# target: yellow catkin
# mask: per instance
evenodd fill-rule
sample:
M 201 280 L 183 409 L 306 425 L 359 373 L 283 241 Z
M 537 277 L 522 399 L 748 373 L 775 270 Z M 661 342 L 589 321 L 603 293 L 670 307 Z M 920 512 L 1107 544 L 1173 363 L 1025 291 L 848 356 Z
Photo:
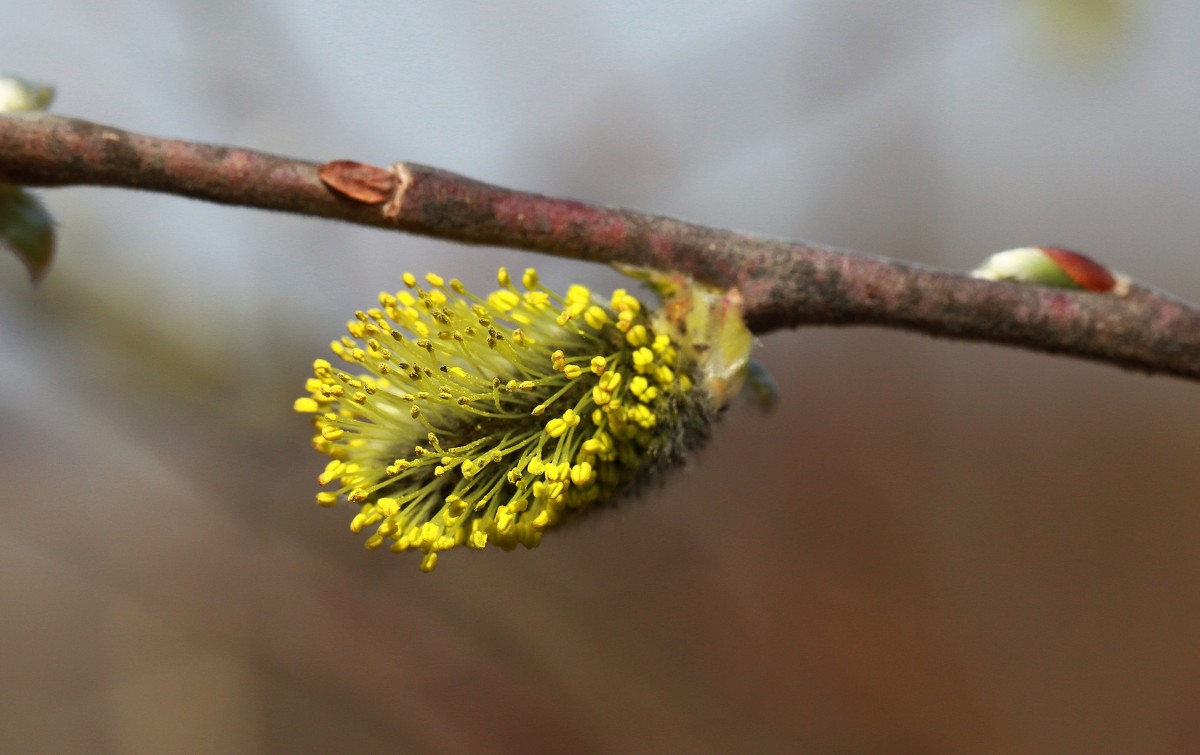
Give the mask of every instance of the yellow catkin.
M 561 299 L 543 287 L 535 268 L 522 272 L 520 293 L 506 268 L 496 272 L 500 289 L 478 298 L 459 281 L 434 274 L 401 276 L 407 290 L 379 294 L 378 307 L 358 311 L 331 348 L 335 361 L 317 360 L 294 409 L 313 418 L 313 447 L 330 458 L 317 481 L 326 488 L 316 495 L 321 506 L 336 506 L 340 500 L 356 508 L 349 527 L 364 536 L 367 548 L 419 552 L 421 571 L 432 571 L 444 550 L 533 547 L 566 516 L 618 494 L 654 468 L 676 457 L 686 423 L 707 421 L 698 401 L 688 398 L 693 381 L 687 363 L 677 358 L 683 346 L 657 327 L 636 296 L 620 288 L 605 300 L 577 283 Z

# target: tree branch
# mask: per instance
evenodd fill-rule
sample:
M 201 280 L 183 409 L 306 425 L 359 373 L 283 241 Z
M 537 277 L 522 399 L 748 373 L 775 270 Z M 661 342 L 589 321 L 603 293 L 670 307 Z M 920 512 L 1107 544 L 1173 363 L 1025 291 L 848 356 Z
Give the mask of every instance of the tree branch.
M 170 193 L 214 202 L 310 215 L 467 243 L 504 246 L 590 261 L 631 264 L 687 274 L 723 287 L 737 286 L 745 300 L 747 324 L 758 334 L 786 327 L 829 324 L 873 324 L 962 339 L 997 343 L 1091 359 L 1130 369 L 1200 380 L 1200 308 L 1137 283 L 1103 293 L 977 280 L 966 275 L 855 252 L 711 228 L 661 216 L 514 191 L 414 163 L 398 163 L 391 172 L 365 165 L 350 191 L 332 189 L 322 178 L 322 164 L 247 150 L 150 137 L 76 119 L 34 113 L 0 115 L 0 181 L 29 186 L 103 185 Z

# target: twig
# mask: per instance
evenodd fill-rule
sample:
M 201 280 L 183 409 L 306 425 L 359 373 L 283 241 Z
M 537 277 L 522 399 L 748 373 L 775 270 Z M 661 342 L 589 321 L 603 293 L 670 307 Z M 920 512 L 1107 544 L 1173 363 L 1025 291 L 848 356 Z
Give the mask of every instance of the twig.
M 322 164 L 241 149 L 150 137 L 84 121 L 41 114 L 0 114 L 0 181 L 31 186 L 105 185 L 169 193 L 217 202 L 321 217 L 468 243 L 511 247 L 597 262 L 617 262 L 685 273 L 720 286 L 737 286 L 745 301 L 747 322 L 757 334 L 799 325 L 870 324 L 907 329 L 934 335 L 1003 344 L 1097 360 L 1130 369 L 1200 380 L 1200 308 L 1148 287 L 1132 284 L 1119 292 L 1101 293 L 976 280 L 966 275 L 855 252 L 710 228 L 661 216 L 514 191 L 414 163 L 399 163 L 392 171 L 346 163 L 329 163 L 350 172 L 347 184 L 334 191 L 321 177 Z

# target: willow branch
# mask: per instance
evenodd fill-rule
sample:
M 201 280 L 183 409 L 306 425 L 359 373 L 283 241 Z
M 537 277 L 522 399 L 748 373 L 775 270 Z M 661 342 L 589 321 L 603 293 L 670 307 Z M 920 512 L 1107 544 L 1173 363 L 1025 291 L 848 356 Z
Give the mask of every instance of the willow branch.
M 974 279 L 967 275 L 829 247 L 711 228 L 667 217 L 515 191 L 418 164 L 398 163 L 391 171 L 361 165 L 362 175 L 350 177 L 349 190 L 335 190 L 320 176 L 324 165 L 255 151 L 146 136 L 80 120 L 40 114 L 0 114 L 0 182 L 46 187 L 81 185 L 113 186 L 174 194 L 220 203 L 308 215 L 472 244 L 503 246 L 589 261 L 628 264 L 685 273 L 723 287 L 738 287 L 744 299 L 748 324 L 757 334 L 802 325 L 872 324 L 961 339 L 998 343 L 1101 361 L 1130 369 L 1200 380 L 1200 308 L 1138 283 L 1107 294 Z

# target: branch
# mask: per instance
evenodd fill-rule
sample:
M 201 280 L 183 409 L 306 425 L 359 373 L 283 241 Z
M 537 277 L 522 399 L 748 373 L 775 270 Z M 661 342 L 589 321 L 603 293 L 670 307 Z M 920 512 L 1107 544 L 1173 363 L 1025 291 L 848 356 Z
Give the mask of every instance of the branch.
M 661 216 L 514 191 L 414 163 L 399 163 L 390 171 L 363 165 L 348 189 L 334 190 L 321 179 L 322 164 L 241 149 L 150 137 L 84 121 L 41 114 L 0 114 L 0 181 L 29 186 L 103 185 L 170 193 L 215 202 L 309 215 L 467 243 L 510 247 L 590 261 L 628 264 L 684 273 L 723 287 L 738 287 L 745 302 L 747 323 L 756 334 L 801 325 L 873 324 L 956 338 L 997 343 L 1097 360 L 1125 368 L 1200 380 L 1200 308 L 1135 282 L 1106 293 L 977 280 L 966 275 L 855 252 L 711 228 Z

